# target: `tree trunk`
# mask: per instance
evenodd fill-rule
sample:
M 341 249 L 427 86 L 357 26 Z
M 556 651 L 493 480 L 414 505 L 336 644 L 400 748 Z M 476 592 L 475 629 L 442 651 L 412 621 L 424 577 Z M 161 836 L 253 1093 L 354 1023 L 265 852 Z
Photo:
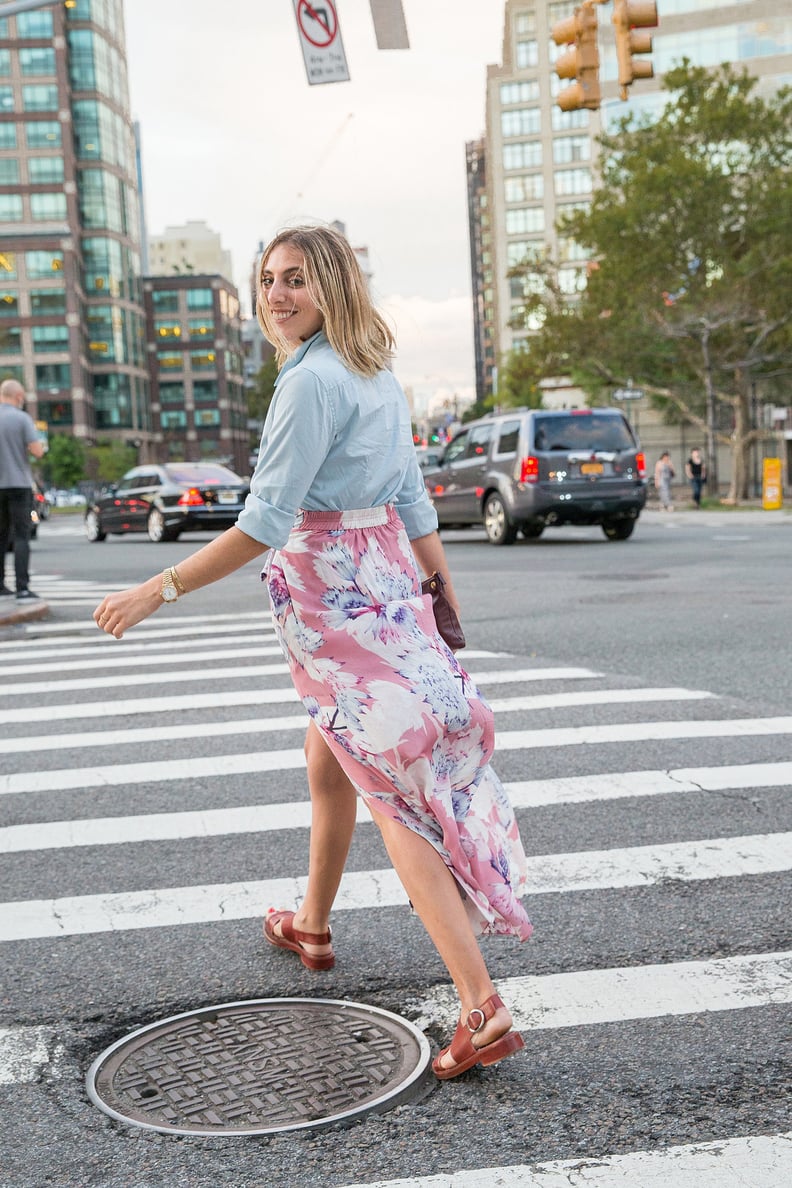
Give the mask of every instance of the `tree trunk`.
M 735 420 L 732 438 L 732 476 L 727 502 L 735 504 L 748 498 L 749 490 L 751 440 L 749 436 L 753 427 L 751 421 L 750 391 L 742 376 L 737 376 L 737 397 L 733 404 Z

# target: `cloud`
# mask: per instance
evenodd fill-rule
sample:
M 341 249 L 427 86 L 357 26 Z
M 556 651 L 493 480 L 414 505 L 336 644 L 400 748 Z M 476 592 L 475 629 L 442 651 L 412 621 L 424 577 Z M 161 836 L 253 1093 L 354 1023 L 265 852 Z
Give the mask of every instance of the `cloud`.
M 395 294 L 378 300 L 378 304 L 396 334 L 397 349 L 394 370 L 402 385 L 413 389 L 417 407 L 425 406 L 431 398 L 457 398 L 461 405 L 475 398 L 475 389 L 471 382 L 474 370 L 472 299 L 467 295 L 453 296 L 439 300 Z

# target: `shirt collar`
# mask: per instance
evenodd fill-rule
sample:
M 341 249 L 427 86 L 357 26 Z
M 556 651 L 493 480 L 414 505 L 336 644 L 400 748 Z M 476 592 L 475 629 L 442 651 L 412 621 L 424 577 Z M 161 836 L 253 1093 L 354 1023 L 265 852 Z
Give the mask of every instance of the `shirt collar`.
M 312 336 L 300 344 L 296 351 L 290 356 L 283 365 L 279 374 L 279 378 L 288 370 L 299 364 L 307 352 L 313 344 L 319 341 L 327 341 L 324 331 L 320 329 Z

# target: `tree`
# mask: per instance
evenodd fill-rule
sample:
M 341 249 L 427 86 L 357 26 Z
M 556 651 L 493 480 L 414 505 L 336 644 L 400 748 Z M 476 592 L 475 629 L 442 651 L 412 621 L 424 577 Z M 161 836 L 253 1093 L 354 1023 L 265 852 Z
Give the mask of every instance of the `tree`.
M 542 401 L 542 393 L 539 385 L 543 374 L 537 366 L 537 361 L 531 351 L 521 347 L 514 349 L 507 354 L 498 376 L 498 389 L 496 402 L 499 406 L 540 408 Z
M 86 449 L 86 476 L 105 484 L 113 483 L 123 476 L 125 472 L 135 466 L 137 461 L 137 448 L 126 445 L 120 440 L 107 441 Z
M 265 418 L 271 402 L 278 373 L 278 367 L 274 354 L 263 363 L 263 364 L 254 378 L 253 386 L 246 390 L 249 418 L 262 424 Z
M 76 438 L 60 434 L 50 437 L 49 448 L 44 460 L 44 468 L 49 480 L 55 487 L 68 489 L 74 486 L 85 476 L 85 452 L 82 442 Z
M 756 80 L 727 66 L 710 71 L 686 63 L 665 75 L 671 100 L 656 121 L 624 119 L 615 133 L 601 138 L 602 183 L 588 211 L 577 212 L 563 223 L 563 233 L 591 252 L 587 289 L 573 303 L 550 285 L 526 300 L 527 315 L 543 317 L 543 325 L 529 346 L 535 365 L 550 375 L 563 370 L 594 395 L 632 382 L 645 389 L 670 420 L 686 420 L 706 434 L 711 491 L 716 487 L 716 441 L 731 446 L 733 462 L 730 500 L 746 496 L 750 447 L 764 432 L 752 424 L 751 399 L 771 400 L 792 363 L 792 308 L 789 304 L 787 262 L 792 254 L 792 172 L 792 89 L 785 88 L 766 100 L 755 95 Z M 521 268 L 526 277 L 536 273 L 530 260 Z

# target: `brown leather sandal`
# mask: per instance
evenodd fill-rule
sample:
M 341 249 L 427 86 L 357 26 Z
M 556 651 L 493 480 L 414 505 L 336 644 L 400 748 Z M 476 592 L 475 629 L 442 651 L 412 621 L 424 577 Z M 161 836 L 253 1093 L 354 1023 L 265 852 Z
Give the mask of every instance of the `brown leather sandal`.
M 331 943 L 331 929 L 322 934 L 314 934 L 301 931 L 293 927 L 294 912 L 270 910 L 263 923 L 264 938 L 275 947 L 295 952 L 299 955 L 303 965 L 310 970 L 319 971 L 332 969 L 336 960 L 333 952 L 321 956 L 308 953 L 304 948 L 304 944 L 323 945 Z M 280 925 L 281 936 L 274 931 L 275 925 Z
M 433 1072 L 441 1080 L 451 1079 L 477 1065 L 490 1066 L 523 1048 L 524 1042 L 520 1032 L 510 1031 L 491 1043 L 480 1047 L 475 1047 L 471 1039 L 504 1004 L 496 993 L 486 1000 L 481 1006 L 472 1010 L 464 1022 L 460 1020 L 450 1045 L 442 1050 L 432 1063 Z M 445 1054 L 450 1054 L 455 1063 L 447 1067 L 440 1063 Z

